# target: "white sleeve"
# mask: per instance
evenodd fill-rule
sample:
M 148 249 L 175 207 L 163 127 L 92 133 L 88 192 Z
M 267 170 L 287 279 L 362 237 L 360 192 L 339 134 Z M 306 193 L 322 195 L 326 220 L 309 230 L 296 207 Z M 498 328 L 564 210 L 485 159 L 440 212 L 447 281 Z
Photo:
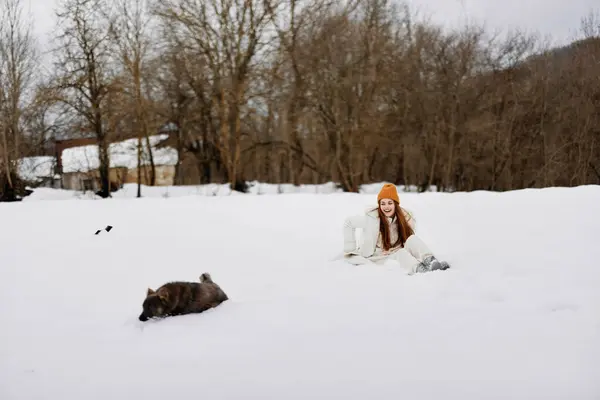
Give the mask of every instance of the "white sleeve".
M 343 229 L 344 239 L 344 252 L 347 253 L 353 252 L 357 249 L 356 238 L 355 233 L 356 229 L 364 229 L 366 225 L 366 216 L 362 215 L 359 215 L 346 218 Z

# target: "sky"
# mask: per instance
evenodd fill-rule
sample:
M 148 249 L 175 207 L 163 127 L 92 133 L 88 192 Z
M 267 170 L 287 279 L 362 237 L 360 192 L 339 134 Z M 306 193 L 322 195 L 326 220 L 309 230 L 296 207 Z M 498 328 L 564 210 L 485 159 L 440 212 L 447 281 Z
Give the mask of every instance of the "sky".
M 542 36 L 551 35 L 553 42 L 557 44 L 564 44 L 573 40 L 577 35 L 581 18 L 591 10 L 600 11 L 600 5 L 598 0 L 406 0 L 413 10 L 418 10 L 420 15 L 430 17 L 432 21 L 449 27 L 470 22 L 485 23 L 488 28 L 505 30 L 512 28 L 520 28 L 532 33 L 537 32 Z M 55 23 L 54 9 L 59 0 L 24 0 L 31 13 L 35 35 L 42 51 L 48 50 L 48 39 L 52 34 Z
M 551 35 L 556 44 L 564 44 L 573 40 L 578 34 L 581 18 L 587 15 L 590 10 L 600 11 L 600 2 L 596 0 L 406 0 L 414 8 L 422 9 L 435 22 L 449 25 L 460 24 L 466 21 L 484 23 L 491 29 L 503 29 L 520 28 L 532 33 L 538 33 L 542 36 Z

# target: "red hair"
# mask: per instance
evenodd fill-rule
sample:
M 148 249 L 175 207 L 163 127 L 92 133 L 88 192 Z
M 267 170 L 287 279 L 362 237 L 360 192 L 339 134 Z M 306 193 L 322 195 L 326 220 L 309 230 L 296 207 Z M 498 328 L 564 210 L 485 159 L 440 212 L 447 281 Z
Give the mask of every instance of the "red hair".
M 398 230 L 398 239 L 394 244 L 390 243 L 391 237 L 389 226 L 385 219 L 387 218 L 379 205 L 377 208 L 380 221 L 380 226 L 379 230 L 381 235 L 383 248 L 386 251 L 393 247 L 395 247 L 399 245 L 404 246 L 404 244 L 409 237 L 415 233 L 408 223 L 403 211 L 400 206 L 399 203 L 394 200 L 395 210 L 394 219 L 393 223 L 397 224 Z

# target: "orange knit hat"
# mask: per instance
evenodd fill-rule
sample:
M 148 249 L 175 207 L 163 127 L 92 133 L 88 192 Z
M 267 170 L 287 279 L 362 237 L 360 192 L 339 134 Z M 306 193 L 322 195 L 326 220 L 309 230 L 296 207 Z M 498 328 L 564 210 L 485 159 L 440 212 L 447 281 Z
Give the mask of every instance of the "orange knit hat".
M 388 198 L 400 203 L 399 197 L 396 186 L 392 184 L 384 184 L 377 197 L 378 203 L 382 199 Z

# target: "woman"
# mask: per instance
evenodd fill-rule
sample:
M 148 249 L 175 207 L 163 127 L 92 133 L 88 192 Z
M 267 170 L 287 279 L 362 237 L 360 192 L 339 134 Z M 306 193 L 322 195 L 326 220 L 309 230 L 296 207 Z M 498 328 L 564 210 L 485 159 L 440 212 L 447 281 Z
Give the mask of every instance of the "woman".
M 399 205 L 399 197 L 395 185 L 385 184 L 377 196 L 379 207 L 369 210 L 365 214 L 346 218 L 344 225 L 344 258 L 352 264 L 362 264 L 370 262 L 380 263 L 389 259 L 395 260 L 412 273 L 417 272 L 426 272 L 436 270 L 444 270 L 449 268 L 448 262 L 439 262 L 424 242 L 414 234 L 415 224 L 414 218 Z M 362 243 L 357 247 L 355 233 L 357 228 L 362 229 Z

